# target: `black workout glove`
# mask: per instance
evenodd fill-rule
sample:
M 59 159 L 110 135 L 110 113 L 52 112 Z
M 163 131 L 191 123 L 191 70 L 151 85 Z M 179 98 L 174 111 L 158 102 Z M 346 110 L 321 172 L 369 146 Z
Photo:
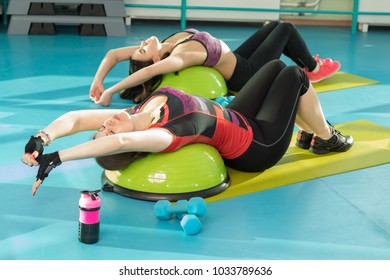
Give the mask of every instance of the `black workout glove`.
M 31 155 L 34 151 L 38 151 L 40 157 L 42 154 L 44 150 L 44 142 L 40 136 L 37 137 L 31 136 L 30 140 L 28 142 L 25 147 L 25 153 L 30 153 Z
M 37 179 L 41 180 L 43 183 L 43 181 L 55 167 L 59 166 L 62 162 L 57 151 L 53 153 L 41 155 L 39 161 L 40 164 L 38 172 L 36 178 Z

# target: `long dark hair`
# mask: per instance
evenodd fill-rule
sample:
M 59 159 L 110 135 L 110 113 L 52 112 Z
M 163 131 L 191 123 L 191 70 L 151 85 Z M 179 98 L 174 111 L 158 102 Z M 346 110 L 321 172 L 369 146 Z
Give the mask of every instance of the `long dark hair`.
M 125 89 L 120 94 L 121 98 L 131 100 L 136 103 L 139 103 L 145 100 L 153 91 L 155 89 L 161 84 L 162 80 L 162 75 L 158 75 L 137 86 Z M 135 60 L 130 57 L 129 64 L 129 75 L 143 68 L 151 65 L 154 63 L 152 60 L 146 61 Z M 162 58 L 163 59 L 169 56 L 169 53 L 165 53 Z
M 111 155 L 96 157 L 95 158 L 95 159 L 99 166 L 100 166 L 104 169 L 109 170 L 121 170 L 125 168 L 132 163 L 147 156 L 150 152 L 125 152 L 123 153 L 115 154 Z M 93 135 L 92 139 L 95 140 L 97 135 L 97 133 Z
M 124 152 L 126 153 L 121 153 L 112 155 L 97 157 L 95 159 L 98 164 L 104 169 L 109 170 L 122 170 L 135 161 L 145 157 L 150 153 L 148 152 Z

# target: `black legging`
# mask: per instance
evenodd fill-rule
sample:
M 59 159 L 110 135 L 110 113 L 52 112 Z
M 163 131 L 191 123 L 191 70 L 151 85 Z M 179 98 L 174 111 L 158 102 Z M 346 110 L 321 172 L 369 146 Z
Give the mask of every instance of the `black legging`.
M 291 141 L 296 115 L 299 97 L 308 91 L 309 85 L 309 81 L 307 76 L 299 66 L 286 66 L 281 60 L 273 60 L 257 71 L 227 107 L 236 110 L 246 117 L 252 126 L 254 137 L 250 146 L 246 152 L 238 158 L 231 160 L 225 160 L 226 165 L 235 169 L 247 172 L 253 172 L 262 171 L 275 165 L 284 155 Z
M 295 62 L 300 67 L 311 71 L 316 67 L 317 63 L 310 52 L 305 42 L 293 24 L 288 22 L 277 21 L 273 21 L 261 28 L 249 38 L 233 52 L 238 60 L 233 75 L 229 81 L 227 81 L 227 85 L 230 90 L 236 91 L 240 90 L 251 77 L 264 65 L 271 60 L 278 59 L 284 54 Z

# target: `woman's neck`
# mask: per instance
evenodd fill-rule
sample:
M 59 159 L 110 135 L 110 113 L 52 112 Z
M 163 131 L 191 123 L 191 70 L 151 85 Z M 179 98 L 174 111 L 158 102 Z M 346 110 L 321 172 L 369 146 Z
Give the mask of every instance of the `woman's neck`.
M 153 116 L 153 112 L 148 111 L 146 112 L 142 112 L 131 116 L 131 117 L 133 120 L 134 127 L 134 131 L 140 131 L 148 129 L 149 126 L 154 117 Z
M 163 55 L 167 53 L 171 53 L 171 52 L 173 49 L 175 45 L 176 44 L 165 42 L 161 44 L 162 48 L 161 46 L 160 53 L 161 58 Z
M 167 100 L 167 96 L 161 95 L 157 95 L 150 99 L 145 105 L 141 112 L 131 117 L 135 117 L 134 121 L 134 125 L 136 130 L 144 130 L 148 128 L 154 119 L 158 118 L 161 111 L 161 107 L 165 104 Z

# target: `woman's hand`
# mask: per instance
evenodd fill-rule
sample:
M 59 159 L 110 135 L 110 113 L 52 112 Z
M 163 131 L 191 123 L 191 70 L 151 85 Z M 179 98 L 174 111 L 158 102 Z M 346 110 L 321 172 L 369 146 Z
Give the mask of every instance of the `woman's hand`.
M 41 155 L 39 160 L 40 166 L 37 174 L 36 179 L 32 187 L 32 195 L 34 196 L 39 187 L 42 183 L 44 180 L 55 167 L 59 166 L 62 163 L 58 151 L 53 153 L 42 155 Z
M 25 146 L 25 152 L 22 156 L 21 161 L 27 165 L 30 166 L 38 166 L 39 164 L 37 158 L 43 153 L 44 149 L 44 143 L 43 139 L 39 136 L 37 137 L 31 136 L 28 142 Z
M 99 105 L 105 106 L 109 106 L 111 102 L 113 94 L 108 92 L 108 90 L 105 90 L 101 95 L 99 99 L 95 100 L 95 103 Z
M 91 100 L 95 102 L 95 103 L 99 101 L 102 95 L 105 90 L 104 86 L 102 82 L 94 81 L 93 81 L 91 85 L 89 95 Z
M 32 136 L 31 136 L 28 142 L 25 146 L 25 153 L 29 153 L 31 154 L 35 152 L 38 152 L 38 155 L 40 155 L 43 153 L 44 149 L 44 140 L 39 136 L 36 137 Z
M 37 166 L 39 165 L 39 161 L 38 163 L 37 158 L 39 155 L 37 151 L 36 151 L 32 153 L 24 153 L 22 156 L 21 161 L 25 164 L 31 167 L 33 166 Z

